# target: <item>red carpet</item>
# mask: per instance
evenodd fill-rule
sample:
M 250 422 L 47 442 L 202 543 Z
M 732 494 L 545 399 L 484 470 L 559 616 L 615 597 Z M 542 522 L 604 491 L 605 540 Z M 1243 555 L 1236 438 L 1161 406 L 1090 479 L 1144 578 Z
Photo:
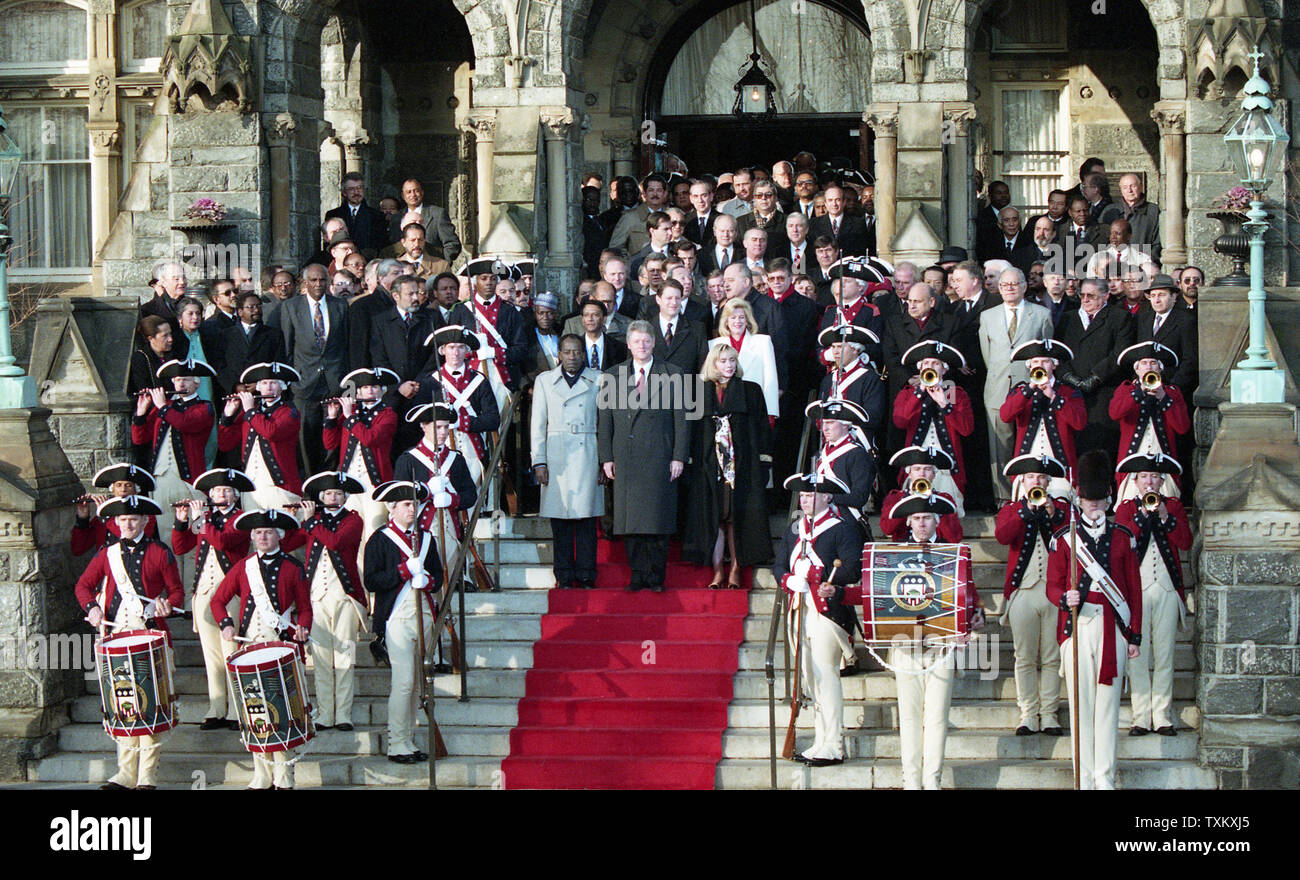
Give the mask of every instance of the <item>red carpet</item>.
M 671 546 L 665 593 L 625 592 L 630 575 L 621 543 L 600 540 L 597 590 L 553 589 L 549 594 L 549 609 L 541 621 L 541 638 L 535 643 L 533 667 L 526 675 L 526 693 L 518 705 L 519 723 L 510 735 L 510 755 L 501 764 L 508 789 L 713 789 L 748 604 L 748 590 L 708 590 L 713 569 L 680 563 L 680 547 Z

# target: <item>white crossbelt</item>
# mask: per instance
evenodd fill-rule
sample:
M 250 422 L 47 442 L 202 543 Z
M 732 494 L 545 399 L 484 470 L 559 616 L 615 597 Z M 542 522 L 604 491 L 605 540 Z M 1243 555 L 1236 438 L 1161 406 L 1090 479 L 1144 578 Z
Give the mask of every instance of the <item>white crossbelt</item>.
M 1086 572 L 1103 595 L 1115 609 L 1126 628 L 1130 625 L 1131 611 L 1125 598 L 1112 578 L 1099 563 L 1084 544 L 1080 542 L 1077 546 L 1078 557 Z
M 412 578 L 406 582 L 393 605 L 394 609 L 398 608 L 412 588 L 412 584 L 419 583 L 416 589 L 422 588 L 428 581 L 428 576 L 424 569 L 424 564 L 430 542 L 425 534 L 420 533 L 420 546 L 417 554 L 390 525 L 383 530 L 385 534 L 398 548 L 406 557 L 408 571 L 412 572 Z M 418 562 L 418 567 L 410 563 Z
M 263 626 L 273 628 L 277 633 L 285 628 L 289 622 L 290 612 L 287 608 L 281 615 L 276 615 L 268 594 L 266 586 L 260 568 L 258 555 L 254 553 L 245 561 L 245 571 L 255 605 L 254 610 L 259 617 Z
M 122 542 L 120 541 L 108 548 L 107 553 L 109 568 L 121 599 L 118 611 L 118 616 L 111 626 L 119 629 L 132 617 L 145 618 L 144 603 L 127 574 L 124 563 Z

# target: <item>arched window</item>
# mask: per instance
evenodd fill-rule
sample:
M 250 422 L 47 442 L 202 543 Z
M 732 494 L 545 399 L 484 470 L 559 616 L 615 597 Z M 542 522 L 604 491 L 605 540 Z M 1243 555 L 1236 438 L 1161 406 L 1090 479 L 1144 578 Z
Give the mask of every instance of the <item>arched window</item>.
M 158 71 L 166 47 L 168 31 L 167 4 L 162 0 L 140 0 L 140 2 L 123 4 L 118 20 L 121 33 L 120 40 L 122 64 L 123 69 L 130 72 Z
M 51 0 L 19 0 L 0 5 L 0 76 L 12 73 L 49 73 L 85 71 L 87 67 L 87 15 L 85 6 Z

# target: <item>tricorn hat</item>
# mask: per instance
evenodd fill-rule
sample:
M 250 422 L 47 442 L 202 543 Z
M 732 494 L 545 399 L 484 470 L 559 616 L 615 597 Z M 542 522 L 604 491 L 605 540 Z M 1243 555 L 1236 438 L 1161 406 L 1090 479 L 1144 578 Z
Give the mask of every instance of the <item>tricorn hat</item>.
M 925 340 L 915 344 L 906 350 L 901 359 L 903 365 L 915 370 L 921 360 L 929 358 L 939 359 L 947 364 L 950 369 L 959 369 L 966 366 L 966 360 L 963 354 L 954 346 L 935 340 Z
M 1172 457 L 1160 452 L 1149 454 L 1140 453 L 1127 456 L 1118 464 L 1117 473 L 1131 473 L 1150 472 L 1176 475 L 1181 475 L 1182 467 L 1179 462 Z
M 1146 358 L 1158 358 L 1166 371 L 1171 371 L 1177 367 L 1179 359 L 1176 353 L 1169 347 L 1153 341 L 1146 341 L 1130 346 L 1122 351 L 1117 358 L 1117 363 L 1123 372 L 1132 372 L 1137 361 Z
M 433 343 L 438 350 L 443 346 L 450 343 L 458 343 L 463 344 L 472 349 L 477 350 L 478 346 L 478 339 L 461 325 L 457 324 L 448 324 L 434 330 L 424 341 L 425 346 Z
M 170 383 L 171 379 L 178 377 L 215 378 L 217 374 L 215 369 L 203 360 L 190 358 L 186 360 L 170 360 L 161 365 L 158 370 L 157 376 L 160 381 Z
M 429 497 L 429 491 L 427 486 L 421 483 L 406 481 L 392 480 L 381 484 L 372 490 L 372 496 L 375 501 L 391 504 L 403 501 L 414 501 L 418 503 L 424 503 Z
M 301 381 L 301 376 L 292 366 L 279 362 L 263 362 L 247 367 L 240 376 L 240 384 L 252 384 L 265 379 L 272 379 L 277 380 L 284 384 Z
M 156 484 L 152 474 L 140 467 L 127 463 L 113 463 L 96 472 L 92 479 L 92 486 L 100 488 L 110 488 L 114 482 L 123 481 L 129 481 L 135 484 L 137 488 L 147 493 L 155 490 Z
M 108 499 L 97 509 L 97 514 L 102 520 L 124 515 L 147 515 L 160 516 L 163 512 L 162 507 L 154 500 L 146 496 L 138 495 L 130 495 L 119 498 Z
M 939 516 L 955 513 L 956 509 L 955 504 L 945 496 L 933 492 L 927 495 L 917 494 L 909 494 L 895 503 L 889 513 L 890 518 L 901 519 L 916 513 L 930 513 Z
M 354 370 L 342 378 L 340 385 L 351 385 L 355 387 L 371 386 L 394 387 L 401 383 L 400 377 L 392 370 L 380 367 L 374 368 L 365 368 Z
M 366 491 L 364 484 L 356 478 L 344 472 L 336 471 L 327 471 L 313 475 L 302 483 L 302 496 L 309 498 L 319 498 L 320 493 L 327 490 L 340 490 L 349 494 L 360 494 Z
M 806 416 L 813 419 L 839 421 L 865 428 L 869 427 L 870 415 L 858 405 L 850 401 L 840 398 L 828 398 L 808 404 L 805 410 Z
M 271 528 L 287 531 L 297 529 L 299 525 L 296 519 L 290 514 L 282 510 L 273 508 L 246 511 L 237 517 L 234 522 L 234 528 L 244 531 L 251 531 L 258 528 Z
M 1012 361 L 1024 361 L 1034 358 L 1044 357 L 1053 359 L 1058 362 L 1070 360 L 1074 357 L 1073 351 L 1062 342 L 1049 338 L 1030 340 L 1016 347 L 1012 354 Z
M 222 468 L 215 468 L 201 474 L 194 480 L 193 485 L 195 489 L 201 492 L 207 492 L 218 486 L 228 486 L 239 492 L 253 492 L 256 488 L 251 478 L 244 472 L 236 469 Z
M 509 265 L 497 257 L 485 256 L 470 261 L 460 270 L 460 274 L 471 278 L 479 275 L 492 274 L 500 278 L 509 278 L 511 274 Z
M 1064 465 L 1054 457 L 1046 455 L 1036 456 L 1026 454 L 1015 457 L 1003 468 L 1003 475 L 1010 478 L 1025 474 L 1044 474 L 1056 478 L 1064 478 L 1068 475 Z
M 881 341 L 875 334 L 866 328 L 851 324 L 842 323 L 823 329 L 818 336 L 818 345 L 823 348 L 828 348 L 842 340 L 847 343 L 852 343 L 865 346 L 872 344 L 877 344 Z
M 408 423 L 421 424 L 441 420 L 451 422 L 457 422 L 456 412 L 447 404 L 440 402 L 435 402 L 414 407 L 406 413 L 404 418 Z
M 844 494 L 849 492 L 849 488 L 840 480 L 831 474 L 820 474 L 815 471 L 807 474 L 793 474 L 784 481 L 785 488 L 793 492 L 814 492 L 826 494 Z
M 889 464 L 901 469 L 914 465 L 932 465 L 938 470 L 951 470 L 955 464 L 954 459 L 940 447 L 934 446 L 923 447 L 914 445 L 901 449 L 890 458 Z

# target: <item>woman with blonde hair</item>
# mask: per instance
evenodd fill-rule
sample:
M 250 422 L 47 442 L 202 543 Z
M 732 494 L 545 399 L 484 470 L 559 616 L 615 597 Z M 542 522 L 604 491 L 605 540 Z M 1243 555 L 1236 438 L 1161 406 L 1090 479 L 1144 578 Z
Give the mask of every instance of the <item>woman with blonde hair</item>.
M 730 559 L 730 569 L 725 583 L 728 588 L 742 589 L 741 568 L 770 563 L 773 557 L 764 494 L 771 467 L 772 433 L 761 388 L 755 383 L 744 379 L 737 351 L 725 342 L 712 347 L 701 370 L 703 417 L 694 422 L 691 462 L 688 471 L 683 553 L 684 561 L 714 567 L 710 588 L 719 590 L 724 584 L 723 569 L 725 560 Z
M 758 326 L 751 306 L 744 299 L 734 298 L 726 301 L 719 312 L 718 327 L 718 336 L 710 340 L 710 346 L 728 345 L 737 352 L 739 369 L 761 389 L 767 413 L 773 425 L 779 412 L 779 397 L 778 376 L 772 339 L 767 335 L 758 333 Z

